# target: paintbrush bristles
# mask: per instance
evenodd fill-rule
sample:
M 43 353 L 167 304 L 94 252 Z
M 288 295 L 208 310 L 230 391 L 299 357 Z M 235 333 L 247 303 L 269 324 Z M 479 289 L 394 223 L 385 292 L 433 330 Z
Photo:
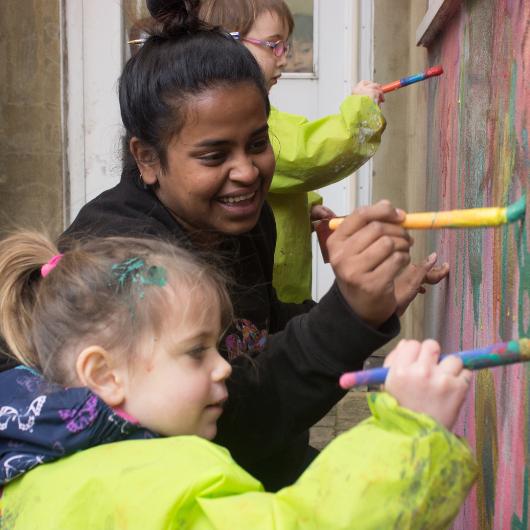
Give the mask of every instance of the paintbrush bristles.
M 506 216 L 508 222 L 512 222 L 523 218 L 526 210 L 526 194 L 523 194 L 519 200 L 509 205 L 506 209 Z

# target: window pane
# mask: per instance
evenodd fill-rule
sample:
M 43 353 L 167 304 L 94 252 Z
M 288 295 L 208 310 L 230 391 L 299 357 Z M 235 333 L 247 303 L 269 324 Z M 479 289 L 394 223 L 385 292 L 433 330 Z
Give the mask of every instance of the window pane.
M 286 0 L 293 14 L 295 25 L 294 31 L 291 40 L 291 49 L 289 53 L 288 63 L 285 71 L 292 73 L 313 73 L 314 69 L 314 58 L 313 29 L 314 21 L 313 17 L 314 9 L 314 0 Z M 124 20 L 124 27 L 127 40 L 141 38 L 145 25 L 145 19 L 150 16 L 145 6 L 145 0 L 122 0 L 123 4 Z
M 292 11 L 295 23 L 288 63 L 285 71 L 293 73 L 313 73 L 314 55 L 313 30 L 314 20 L 313 21 L 314 5 L 314 0 L 287 0 L 287 3 Z

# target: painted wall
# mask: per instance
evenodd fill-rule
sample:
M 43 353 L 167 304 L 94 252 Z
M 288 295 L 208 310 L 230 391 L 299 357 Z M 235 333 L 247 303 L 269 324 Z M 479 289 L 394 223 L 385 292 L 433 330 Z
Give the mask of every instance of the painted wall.
M 504 205 L 518 198 L 525 190 L 530 194 L 530 160 L 528 135 L 530 127 L 530 2 L 526 0 L 467 0 L 429 50 L 430 64 L 443 64 L 446 74 L 438 83 L 430 84 L 427 150 L 427 208 L 446 209 Z M 433 245 L 439 249 L 442 259 L 452 264 L 451 276 L 444 288 L 434 290 L 428 300 L 425 318 L 426 334 L 441 339 L 444 352 L 466 349 L 530 334 L 530 257 L 529 214 L 525 222 L 500 229 L 445 231 L 430 234 Z M 456 529 L 529 529 L 530 441 L 529 424 L 530 366 L 516 367 L 478 372 L 458 428 L 475 447 L 482 475 L 455 524 Z
M 395 205 L 408 211 L 421 211 L 425 209 L 426 179 L 427 104 L 429 85 L 439 80 L 433 79 L 427 82 L 415 84 L 388 94 L 382 108 L 387 124 L 381 145 L 373 159 L 373 175 L 372 180 L 373 202 L 388 198 Z M 381 83 L 387 83 L 413 73 L 425 70 L 428 66 L 428 58 L 426 48 L 416 47 L 415 32 L 427 9 L 427 0 L 414 0 L 395 2 L 388 10 L 388 0 L 374 0 L 374 79 Z M 400 336 L 377 352 L 377 356 L 390 351 L 402 337 L 420 339 L 424 338 L 424 297 L 418 296 L 401 319 L 402 329 Z M 436 248 L 426 241 L 426 234 L 414 233 L 415 242 L 412 252 L 412 260 L 417 264 Z M 437 286 L 428 289 L 441 289 Z

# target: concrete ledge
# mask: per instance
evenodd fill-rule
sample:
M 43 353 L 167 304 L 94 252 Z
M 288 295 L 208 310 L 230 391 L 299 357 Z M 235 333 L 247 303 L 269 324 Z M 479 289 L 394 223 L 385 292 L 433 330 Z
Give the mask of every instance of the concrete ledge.
M 432 42 L 436 36 L 461 6 L 462 0 L 430 0 L 428 11 L 416 31 L 416 37 L 417 45 L 428 47 Z

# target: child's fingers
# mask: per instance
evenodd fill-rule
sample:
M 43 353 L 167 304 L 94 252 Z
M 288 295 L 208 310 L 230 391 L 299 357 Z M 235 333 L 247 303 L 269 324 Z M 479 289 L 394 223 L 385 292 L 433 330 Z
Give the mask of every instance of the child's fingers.
M 473 377 L 473 372 L 467 369 L 463 369 L 458 376 L 461 379 L 469 386 L 471 384 Z
M 463 371 L 464 367 L 462 360 L 458 356 L 454 355 L 449 355 L 443 359 L 440 363 L 439 368 L 444 372 L 453 376 L 457 376 Z
M 388 354 L 385 356 L 385 360 L 384 361 L 383 366 L 388 367 L 392 366 L 392 365 L 395 360 L 397 354 L 398 356 L 400 351 L 401 352 L 403 348 L 406 348 L 407 341 L 405 339 L 401 339 L 394 349 Z
M 426 369 L 430 369 L 432 366 L 437 364 L 440 356 L 440 348 L 439 344 L 435 341 L 431 339 L 426 339 L 421 345 L 420 352 L 418 358 L 418 363 L 422 365 Z
M 417 359 L 420 353 L 421 345 L 418 341 L 410 340 L 404 340 L 396 349 L 392 360 L 391 371 L 397 372 L 408 369 Z

